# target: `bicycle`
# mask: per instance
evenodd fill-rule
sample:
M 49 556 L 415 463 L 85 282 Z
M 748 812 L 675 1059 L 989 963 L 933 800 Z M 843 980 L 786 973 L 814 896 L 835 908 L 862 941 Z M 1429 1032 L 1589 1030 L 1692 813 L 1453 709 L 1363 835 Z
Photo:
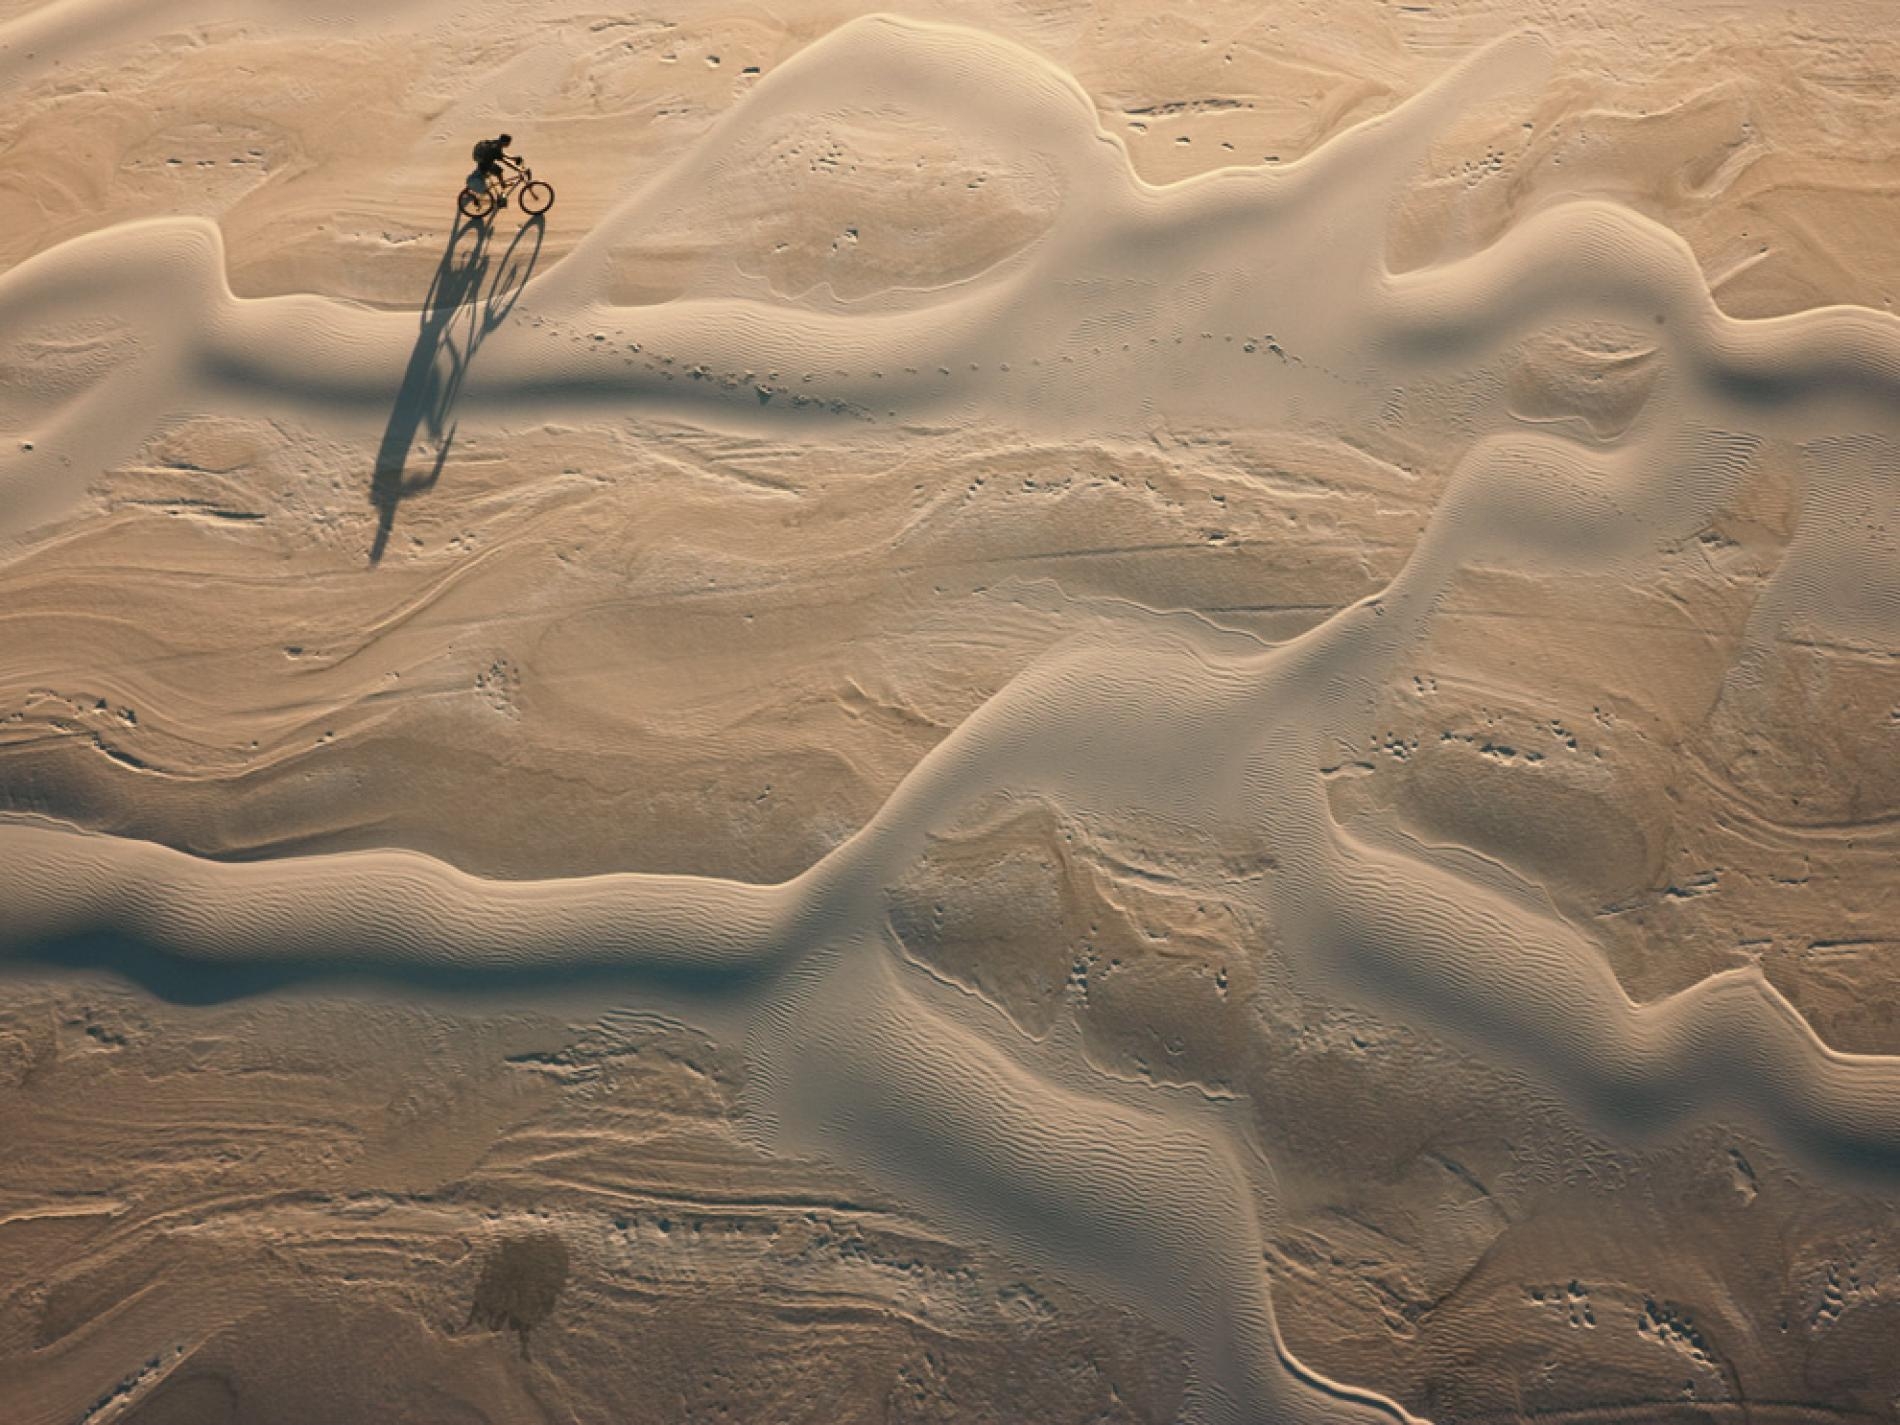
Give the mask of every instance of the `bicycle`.
M 513 173 L 498 184 L 492 177 L 481 190 L 464 186 L 457 199 L 458 210 L 468 218 L 477 220 L 485 219 L 507 205 L 510 197 L 518 194 L 517 202 L 522 211 L 532 216 L 543 214 L 552 206 L 556 195 L 551 184 L 533 178 L 531 169 L 524 164 L 512 164 Z

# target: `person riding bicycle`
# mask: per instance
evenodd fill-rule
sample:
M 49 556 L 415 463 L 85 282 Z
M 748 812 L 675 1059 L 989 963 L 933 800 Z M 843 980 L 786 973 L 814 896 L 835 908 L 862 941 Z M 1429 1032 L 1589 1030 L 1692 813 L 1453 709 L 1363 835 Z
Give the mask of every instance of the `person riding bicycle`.
M 495 138 L 479 140 L 473 147 L 472 156 L 476 164 L 474 177 L 479 179 L 481 188 L 491 188 L 502 180 L 502 163 L 518 168 L 520 164 L 519 159 L 505 151 L 512 140 L 512 135 L 504 133 Z M 476 189 L 477 183 L 471 182 L 469 186 Z
M 553 186 L 542 179 L 537 181 L 519 156 L 506 152 L 513 136 L 504 133 L 494 138 L 484 138 L 473 145 L 472 157 L 476 166 L 468 175 L 456 200 L 457 208 L 463 217 L 478 221 L 486 220 L 514 201 L 526 217 L 538 218 L 551 208 L 555 197 Z

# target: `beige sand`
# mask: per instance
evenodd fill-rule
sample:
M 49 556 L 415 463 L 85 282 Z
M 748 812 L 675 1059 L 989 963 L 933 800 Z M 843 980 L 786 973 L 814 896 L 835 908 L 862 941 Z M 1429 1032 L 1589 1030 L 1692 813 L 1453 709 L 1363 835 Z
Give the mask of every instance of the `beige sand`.
M 1890 222 L 1899 33 L 1878 6 L 1491 7 L 1219 6 L 1165 22 L 1140 7 L 960 6 L 896 16 L 710 6 L 666 16 L 502 7 L 123 6 L 57 0 L 0 14 L 0 264 L 0 1122 L 0 1403 L 8 1420 L 1175 1420 L 1891 1417 L 1900 1060 L 1890 1009 L 1900 894 L 1900 239 Z M 561 196 L 546 221 L 453 222 L 468 142 L 505 127 Z

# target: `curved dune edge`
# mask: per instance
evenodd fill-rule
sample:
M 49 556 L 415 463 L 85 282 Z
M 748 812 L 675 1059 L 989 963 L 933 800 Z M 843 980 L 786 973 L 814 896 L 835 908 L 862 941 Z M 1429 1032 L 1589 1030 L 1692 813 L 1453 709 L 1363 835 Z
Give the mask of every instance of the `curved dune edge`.
M 1493 44 L 1423 93 L 1281 171 L 1228 168 L 1158 190 L 1140 182 L 1070 79 L 1014 45 L 969 32 L 878 17 L 844 26 L 771 76 L 671 168 L 632 194 L 604 226 L 546 271 L 532 273 L 533 226 L 509 240 L 501 265 L 526 282 L 480 304 L 480 351 L 454 379 L 482 420 L 663 409 L 707 424 L 798 433 L 832 422 L 906 425 L 990 416 L 1033 431 L 1141 432 L 1158 425 L 1352 418 L 1382 385 L 1421 368 L 1480 364 L 1538 325 L 1578 314 L 1670 320 L 1664 336 L 1705 398 L 1739 410 L 1789 410 L 1822 387 L 1889 403 L 1900 375 L 1900 319 L 1847 307 L 1754 322 L 1721 315 L 1686 245 L 1654 223 L 1602 202 L 1575 203 L 1534 215 L 1490 248 L 1456 263 L 1395 276 L 1385 269 L 1385 213 L 1436 129 L 1465 105 L 1521 82 L 1542 51 L 1529 35 Z M 736 296 L 618 309 L 596 300 L 617 235 L 729 148 L 728 129 L 864 81 L 881 75 L 866 99 L 898 97 L 1005 135 L 1025 128 L 1064 177 L 1065 202 L 1051 231 L 1002 266 L 912 308 L 818 312 Z M 203 219 L 154 219 L 91 234 L 34 257 L 0 278 L 0 330 L 90 321 L 120 328 L 118 364 L 0 452 L 0 487 L 8 493 L 0 538 L 14 540 L 79 506 L 94 476 L 128 459 L 150 432 L 189 413 L 268 412 L 358 433 L 373 428 L 417 343 L 415 318 L 310 296 L 239 300 L 230 293 L 217 226 Z M 968 103 L 975 73 L 1011 102 L 994 112 Z
M 1242 1171 L 1216 1138 L 1171 1116 L 1094 1107 L 1010 1064 L 1007 1054 L 944 1022 L 887 975 L 868 973 L 880 891 L 961 806 L 999 788 L 1080 808 L 1142 803 L 1257 824 L 1288 862 L 1288 874 L 1259 893 L 1263 910 L 1297 929 L 1317 967 L 1505 1059 L 1533 1063 L 1574 1099 L 1637 1134 L 1713 1106 L 1739 1107 L 1763 1119 L 1789 1146 L 1822 1162 L 1890 1174 L 1900 1163 L 1900 1061 L 1831 1052 L 1757 973 L 1726 974 L 1655 1005 L 1633 1004 L 1587 940 L 1486 892 L 1355 842 L 1332 824 L 1320 797 L 1313 745 L 1351 719 L 1357 689 L 1414 644 L 1470 536 L 1471 510 L 1522 509 L 1492 536 L 1519 553 L 1599 561 L 1661 524 L 1692 519 L 1738 474 L 1748 443 L 1696 435 L 1653 441 L 1606 460 L 1547 439 L 1484 446 L 1467 462 L 1410 565 L 1385 592 L 1270 653 L 1234 658 L 1177 638 L 1145 648 L 1073 648 L 1012 684 L 924 759 L 864 830 L 804 875 L 776 887 L 644 875 L 519 884 L 479 881 L 419 855 L 375 853 L 239 866 L 206 863 L 165 849 L 13 822 L 0 829 L 14 877 L 8 948 L 31 956 L 105 934 L 221 967 L 263 963 L 431 980 L 429 971 L 548 981 L 603 967 L 689 994 L 755 993 L 760 1069 L 774 1103 L 817 1120 L 790 1131 L 1014 1245 L 1032 1260 L 1046 1252 L 1027 1227 L 1058 1211 L 1091 1223 L 1104 1174 L 1129 1183 L 1127 1202 L 1076 1243 L 1057 1245 L 1052 1265 L 1146 1302 L 1202 1303 L 1173 1322 L 1199 1343 L 1210 1409 L 1303 1409 L 1304 1389 L 1394 1410 L 1302 1369 L 1278 1339 L 1254 1247 Z M 1603 507 L 1605 536 L 1577 538 L 1590 524 L 1587 477 L 1602 485 L 1613 464 L 1662 472 L 1649 487 L 1622 476 L 1638 508 Z M 797 1017 L 779 1001 L 783 975 L 827 945 L 847 953 L 796 991 Z M 1139 1203 L 1155 1243 L 1131 1253 L 1127 1231 Z M 1236 761 L 1248 768 L 1240 804 L 1218 788 Z M 1191 749 L 1169 744 L 1163 728 L 1199 728 Z M 952 1099 L 906 1097 L 923 1083 L 948 1085 Z M 990 1198 L 940 1186 L 974 1174 Z M 1568 455 L 1573 480 L 1549 485 Z M 1182 1227 L 1226 1223 L 1201 1237 Z
M 1900 378 L 1900 318 L 1849 307 L 1747 322 L 1720 314 L 1683 239 L 1608 202 L 1580 201 L 1538 213 L 1472 258 L 1396 276 L 1385 269 L 1385 214 L 1434 130 L 1462 107 L 1513 83 L 1542 50 L 1530 35 L 1494 44 L 1425 92 L 1280 171 L 1225 169 L 1161 189 L 1143 184 L 1068 78 L 1012 44 L 956 29 L 877 18 L 851 24 L 809 47 L 548 271 L 532 272 L 536 229 L 509 239 L 501 267 L 527 282 L 480 302 L 481 354 L 455 376 L 469 406 L 494 421 L 573 410 L 644 410 L 703 424 L 794 433 L 826 424 L 914 424 L 988 416 L 1034 431 L 1145 431 L 1158 424 L 1346 420 L 1381 386 L 1422 370 L 1492 361 L 1524 333 L 1573 317 L 1667 323 L 1662 338 L 1712 413 L 1790 415 L 1819 390 L 1889 406 Z M 968 119 L 972 72 L 1018 103 L 976 120 L 1007 134 L 1026 124 L 1063 176 L 1067 197 L 1052 231 L 997 268 L 911 309 L 817 312 L 736 296 L 618 309 L 596 300 L 618 233 L 731 146 L 725 130 L 863 80 L 882 75 L 871 91 Z M 154 218 L 74 239 L 0 276 L 0 324 L 25 334 L 51 322 L 116 326 L 117 363 L 0 451 L 0 487 L 9 492 L 0 537 L 14 541 L 82 505 L 93 472 L 123 464 L 151 431 L 187 414 L 262 410 L 360 432 L 382 415 L 416 341 L 414 318 L 312 296 L 240 300 L 229 291 L 218 227 L 203 218 Z M 1184 362 L 1171 345 L 1224 337 Z
M 1452 576 L 1473 560 L 1622 568 L 1659 538 L 1687 536 L 1736 488 L 1761 437 L 1831 429 L 1841 407 L 1891 435 L 1900 325 L 1856 308 L 1740 323 L 1719 313 L 1686 247 L 1654 224 L 1600 202 L 1553 207 L 1461 263 L 1387 274 L 1375 214 L 1438 116 L 1497 78 L 1498 53 L 1279 176 L 1220 174 L 1162 191 L 1139 186 L 1064 79 L 995 41 L 882 19 L 849 28 L 757 97 L 790 104 L 831 80 L 830 59 L 874 46 L 881 65 L 953 102 L 969 65 L 1023 79 L 1024 111 L 1054 126 L 1072 172 L 1114 172 L 1119 186 L 944 313 L 794 314 L 735 299 L 646 311 L 591 303 L 593 247 L 584 246 L 514 296 L 476 375 L 483 401 L 503 413 L 660 403 L 712 421 L 919 420 L 968 409 L 1053 426 L 1220 416 L 1286 398 L 1253 381 L 1225 385 L 1145 354 L 1067 363 L 1049 334 L 1094 331 L 1104 314 L 1050 281 L 1051 273 L 1146 272 L 1159 295 L 1116 330 L 1191 328 L 1218 309 L 1244 334 L 1273 328 L 1302 360 L 1302 408 L 1347 411 L 1363 396 L 1333 367 L 1355 352 L 1390 376 L 1429 363 L 1493 361 L 1516 334 L 1571 315 L 1661 322 L 1675 386 L 1653 400 L 1623 447 L 1607 453 L 1555 435 L 1491 435 L 1463 460 L 1407 566 L 1388 589 L 1280 648 L 1244 658 L 1173 636 L 1143 647 L 1064 648 L 1001 692 L 916 766 L 874 819 L 823 862 L 780 886 L 634 875 L 532 883 L 482 882 L 422 856 L 385 852 L 238 866 L 23 822 L 0 823 L 0 860 L 10 868 L 0 942 L 15 957 L 74 958 L 100 940 L 221 971 L 262 964 L 304 976 L 357 972 L 445 987 L 604 975 L 746 1005 L 781 1130 L 994 1231 L 1018 1251 L 1167 1314 L 1195 1343 L 1205 1410 L 1216 1419 L 1319 1418 L 1361 1410 L 1411 1420 L 1397 1404 L 1306 1370 L 1288 1352 L 1272 1319 L 1245 1169 L 1231 1147 L 1199 1120 L 1090 1102 L 1040 1078 L 996 1044 L 940 1019 L 880 964 L 880 894 L 960 808 L 995 790 L 1103 813 L 1132 804 L 1226 823 L 1269 840 L 1288 869 L 1253 895 L 1321 974 L 1454 1033 L 1492 1057 L 1532 1065 L 1576 1102 L 1635 1135 L 1715 1107 L 1743 1110 L 1816 1163 L 1889 1177 L 1900 1169 L 1900 1059 L 1833 1052 L 1758 972 L 1731 972 L 1652 1004 L 1632 1002 L 1586 937 L 1458 878 L 1359 841 L 1333 822 L 1320 789 L 1320 746 L 1357 728 L 1366 695 L 1421 638 Z M 212 224 L 164 221 L 95 235 L 34 259 L 0 281 L 0 326 L 38 322 L 106 302 L 132 324 L 131 357 L 0 469 L 21 534 L 72 509 L 89 471 L 181 409 L 281 407 L 342 424 L 379 417 L 412 335 L 412 320 L 312 298 L 236 301 Z M 1303 313 L 1287 292 L 1308 280 L 1300 261 L 1278 257 L 1280 287 L 1251 285 L 1262 225 L 1296 238 L 1304 204 L 1330 216 L 1304 234 L 1334 288 L 1362 294 L 1354 310 Z M 1168 308 L 1167 281 L 1191 232 L 1197 261 L 1224 274 L 1193 311 Z M 827 370 L 809 407 L 758 399 L 759 375 L 797 363 Z M 1076 1221 L 1074 1239 L 1046 1244 L 1036 1234 L 1054 1217 Z M 683 398 L 676 371 L 690 363 L 711 372 Z M 788 1020 L 781 992 L 812 1018 Z

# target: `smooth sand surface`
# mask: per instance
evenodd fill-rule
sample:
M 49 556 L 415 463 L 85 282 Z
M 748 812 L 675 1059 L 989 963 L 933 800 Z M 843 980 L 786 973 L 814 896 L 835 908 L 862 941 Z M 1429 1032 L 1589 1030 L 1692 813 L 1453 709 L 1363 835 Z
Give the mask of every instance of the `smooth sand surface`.
M 0 8 L 0 965 L 0 1412 L 9 1420 L 1200 1421 L 1891 1418 L 1900 1369 L 1885 1349 L 1900 1275 L 1900 1048 L 1891 1011 L 1900 920 L 1900 170 L 1900 28 L 1876 6 L 1238 6 L 1164 20 L 1134 6 L 953 5 L 899 15 L 707 5 L 669 15 L 451 4 L 138 6 L 58 0 Z M 502 127 L 560 194 L 546 218 L 460 222 L 449 207 L 473 139 Z

